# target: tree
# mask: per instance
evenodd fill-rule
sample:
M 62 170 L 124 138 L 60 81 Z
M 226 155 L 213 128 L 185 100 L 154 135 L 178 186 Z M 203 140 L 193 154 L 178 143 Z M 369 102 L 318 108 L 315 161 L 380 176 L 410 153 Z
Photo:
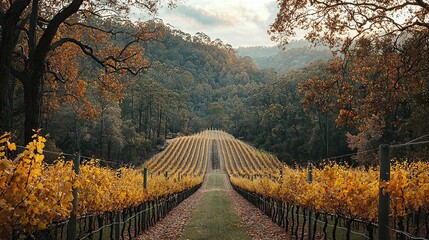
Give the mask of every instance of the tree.
M 224 107 L 222 103 L 220 102 L 213 102 L 208 105 L 208 117 L 209 127 L 212 128 L 221 129 L 224 127 L 226 120 L 227 122 L 227 117 L 224 112 Z
M 118 25 L 125 27 L 134 25 L 129 21 L 127 16 L 133 8 L 145 9 L 155 13 L 162 0 L 108 1 L 102 2 L 90 0 L 48 1 L 39 2 L 38 0 L 17 0 L 13 1 L 3 1 L 0 6 L 1 41 L 0 46 L 0 73 L 2 77 L 0 87 L 0 126 L 2 131 L 10 128 L 11 109 L 9 96 L 11 91 L 11 75 L 22 83 L 24 90 L 25 114 L 25 124 L 24 137 L 26 141 L 31 140 L 32 130 L 40 127 L 45 78 L 48 72 L 56 81 L 67 81 L 63 74 L 54 70 L 59 70 L 60 66 L 53 70 L 47 61 L 53 53 L 63 52 L 60 49 L 67 48 L 79 52 L 95 61 L 99 67 L 104 68 L 106 77 L 111 78 L 115 75 L 127 72 L 135 74 L 145 67 L 144 55 L 139 42 L 157 36 L 147 34 L 147 25 L 138 24 L 135 32 L 122 32 L 117 29 Z M 105 42 L 118 35 L 127 36 L 125 44 L 112 44 L 112 42 Z M 116 21 L 116 26 L 110 24 L 99 25 L 98 19 L 108 22 L 112 20 Z
M 399 140 L 398 131 L 401 125 L 410 115 L 410 102 L 415 94 L 419 92 L 427 83 L 426 76 L 429 69 L 428 49 L 429 37 L 429 22 L 426 16 L 429 12 L 429 4 L 422 0 L 404 1 L 389 0 L 385 1 L 361 1 L 328 0 L 292 1 L 283 0 L 279 2 L 280 9 L 275 20 L 269 31 L 274 39 L 285 45 L 296 33 L 299 28 L 306 31 L 306 39 L 314 43 L 324 43 L 332 47 L 341 47 L 340 52 L 327 69 L 331 76 L 325 79 L 311 77 L 301 85 L 301 89 L 304 94 L 304 106 L 315 106 L 323 111 L 333 110 L 337 112 L 336 122 L 337 126 L 355 129 L 347 135 L 350 149 L 365 150 L 375 147 L 383 142 L 388 144 Z
M 428 36 L 429 22 L 426 16 L 429 12 L 429 5 L 426 1 L 418 0 L 407 1 L 393 0 L 380 1 L 374 0 L 357 0 L 353 1 L 339 0 L 282 0 L 278 2 L 280 8 L 274 23 L 271 26 L 269 32 L 273 35 L 272 38 L 278 41 L 282 44 L 288 43 L 291 37 L 297 34 L 297 30 L 301 29 L 306 31 L 305 38 L 313 42 L 323 42 L 328 43 L 331 47 L 345 42 L 346 48 L 355 39 L 365 36 L 380 37 L 384 35 L 406 36 L 407 34 L 417 32 L 423 32 Z
M 335 111 L 337 115 L 336 122 L 338 127 L 350 127 L 356 129 L 357 133 L 347 133 L 350 148 L 363 151 L 377 147 L 381 143 L 391 143 L 398 140 L 397 132 L 402 122 L 410 117 L 401 110 L 409 107 L 412 97 L 422 89 L 427 81 L 425 76 L 428 60 L 414 52 L 403 51 L 412 49 L 409 45 L 414 45 L 414 37 L 404 43 L 402 48 L 393 47 L 392 38 L 386 38 L 373 40 L 366 38 L 360 38 L 352 49 L 348 49 L 348 57 L 344 59 L 338 57 L 331 61 L 328 69 L 330 76 L 324 79 L 314 77 L 301 84 L 300 88 L 304 95 L 304 106 L 308 107 L 313 106 L 324 111 Z M 369 156 L 359 155 L 361 160 L 369 161 Z M 408 62 L 414 62 L 410 66 Z

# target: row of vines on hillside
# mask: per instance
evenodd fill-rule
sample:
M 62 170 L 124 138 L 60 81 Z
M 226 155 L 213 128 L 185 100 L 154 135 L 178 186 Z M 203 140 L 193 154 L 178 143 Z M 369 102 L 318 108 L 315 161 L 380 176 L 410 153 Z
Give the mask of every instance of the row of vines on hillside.
M 222 131 L 214 131 L 217 135 L 217 141 L 219 141 L 220 155 L 225 163 L 225 169 L 229 175 L 238 176 L 257 177 L 266 176 L 270 178 L 274 178 L 279 176 L 282 163 L 273 155 L 257 150 L 250 146 L 234 138 L 233 136 Z
M 152 174 L 162 175 L 160 174 L 167 174 L 167 176 L 172 176 L 176 177 L 183 176 L 195 176 L 200 178 L 204 176 L 207 168 L 210 155 L 210 151 L 212 144 L 213 132 L 207 130 L 191 136 L 180 137 L 174 140 L 165 150 L 148 161 L 145 165 Z

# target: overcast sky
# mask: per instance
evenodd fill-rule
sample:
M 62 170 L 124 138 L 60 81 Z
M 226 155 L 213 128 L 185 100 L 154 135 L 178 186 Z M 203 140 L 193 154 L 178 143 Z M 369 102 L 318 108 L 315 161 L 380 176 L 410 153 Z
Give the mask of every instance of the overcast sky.
M 193 35 L 197 32 L 203 32 L 210 36 L 212 40 L 219 38 L 225 43 L 229 43 L 235 48 L 241 46 L 272 46 L 277 44 L 271 41 L 267 31 L 270 24 L 272 24 L 278 11 L 277 7 L 276 0 L 182 0 L 175 9 L 170 9 L 164 8 L 159 11 L 158 17 L 164 20 L 164 23 L 172 25 L 176 28 Z

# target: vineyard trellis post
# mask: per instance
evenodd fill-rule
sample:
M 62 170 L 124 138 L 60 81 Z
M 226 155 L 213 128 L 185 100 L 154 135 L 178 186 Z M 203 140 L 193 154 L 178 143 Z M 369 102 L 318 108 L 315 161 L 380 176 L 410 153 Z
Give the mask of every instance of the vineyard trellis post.
M 143 183 L 144 189 L 147 189 L 147 168 L 145 167 L 143 171 Z
M 312 238 L 312 233 L 311 229 L 312 229 L 311 225 L 312 213 L 310 207 L 308 210 L 308 239 L 311 240 Z M 311 162 L 308 162 L 308 168 L 307 166 L 308 173 L 307 178 L 307 182 L 311 184 L 312 182 L 312 167 Z
M 115 213 L 115 221 L 114 219 L 115 225 L 114 232 L 115 236 L 115 240 L 120 240 L 120 213 L 119 211 Z
M 120 240 L 120 226 L 121 224 L 120 219 L 120 215 L 121 211 L 118 210 L 115 214 L 115 218 L 114 223 L 115 225 L 114 230 L 114 234 L 115 240 Z M 120 178 L 122 177 L 122 173 L 121 169 L 118 169 L 117 174 L 118 178 Z
M 72 190 L 73 197 L 72 204 L 72 210 L 69 221 L 67 229 L 68 230 L 67 237 L 68 235 L 68 240 L 75 240 L 77 237 L 77 221 L 78 201 L 78 187 L 73 187 Z M 75 154 L 75 157 L 73 161 L 73 165 L 74 171 L 77 177 L 79 175 L 80 167 L 80 160 L 81 156 L 80 155 L 80 151 Z
M 390 199 L 390 194 L 386 192 L 383 192 L 383 188 L 381 185 L 379 188 L 379 195 L 378 218 L 378 224 L 379 230 L 378 228 L 379 239 L 383 239 L 388 240 L 390 239 L 389 232 L 389 221 Z M 390 145 L 386 144 L 382 144 L 380 147 L 380 182 L 386 182 L 390 180 L 390 163 L 391 149 Z

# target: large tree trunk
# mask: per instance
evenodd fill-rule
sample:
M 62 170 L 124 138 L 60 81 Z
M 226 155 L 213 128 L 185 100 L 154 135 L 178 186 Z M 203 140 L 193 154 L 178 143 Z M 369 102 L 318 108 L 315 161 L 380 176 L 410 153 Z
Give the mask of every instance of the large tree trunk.
M 24 141 L 30 141 L 33 134 L 33 130 L 40 128 L 40 119 L 42 110 L 43 82 L 43 77 L 45 69 L 45 64 L 48 53 L 51 49 L 51 43 L 57 32 L 60 25 L 68 18 L 78 11 L 83 1 L 84 0 L 73 0 L 70 4 L 53 17 L 40 39 L 34 51 L 34 56 L 32 59 L 27 71 L 31 73 L 30 78 L 23 82 L 24 88 L 25 120 Z
M 25 118 L 24 139 L 26 143 L 31 141 L 31 137 L 34 133 L 34 130 L 40 129 L 41 120 L 43 92 L 42 90 L 43 82 L 42 83 L 44 64 L 38 64 L 40 69 L 34 70 L 31 81 L 24 83 L 24 100 Z
M 16 31 L 19 20 L 22 13 L 29 4 L 31 0 L 16 0 L 10 7 L 1 20 L 1 26 L 2 32 L 1 32 L 0 55 L 0 124 L 0 130 L 1 132 L 10 130 L 12 111 L 10 104 L 9 98 L 10 90 L 10 79 L 11 69 L 12 53 L 16 46 L 17 42 L 18 35 Z
M 10 104 L 9 97 L 9 68 L 6 63 L 4 65 L 2 61 L 0 72 L 0 76 L 2 76 L 0 79 L 0 130 L 2 134 L 5 131 L 10 131 L 11 126 L 10 126 L 8 117 L 10 114 L 11 109 Z M 5 54 L 0 52 L 0 56 L 4 56 Z

